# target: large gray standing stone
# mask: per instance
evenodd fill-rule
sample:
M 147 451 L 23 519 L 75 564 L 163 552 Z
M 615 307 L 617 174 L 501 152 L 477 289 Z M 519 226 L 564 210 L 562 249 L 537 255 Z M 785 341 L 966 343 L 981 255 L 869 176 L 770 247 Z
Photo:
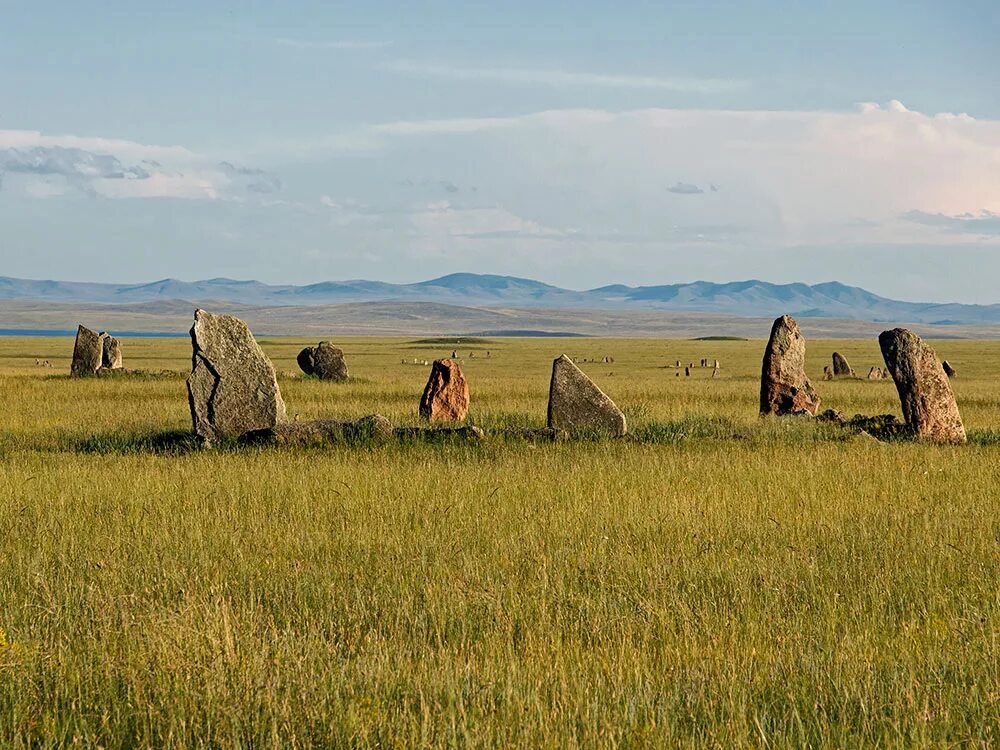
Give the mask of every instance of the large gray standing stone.
M 109 369 L 121 369 L 123 366 L 123 359 L 122 348 L 120 340 L 115 337 L 105 333 L 103 339 L 102 368 Z
M 854 372 L 845 357 L 838 352 L 833 352 L 832 359 L 833 375 L 836 377 L 854 377 Z
M 280 393 L 273 365 L 256 342 L 246 323 L 234 316 L 213 314 L 196 309 L 194 324 L 190 331 L 193 349 L 191 374 L 187 381 L 194 431 L 201 438 L 210 441 L 226 437 L 236 437 L 252 431 L 268 429 L 285 420 L 285 406 Z
M 879 344 L 888 369 L 896 384 L 906 425 L 915 436 L 950 443 L 966 443 L 966 434 L 959 410 L 947 376 L 933 349 L 907 329 L 898 328 L 879 335 Z
M 815 416 L 822 402 L 805 373 L 805 341 L 795 320 L 788 316 L 782 316 L 774 321 L 762 364 L 760 407 L 760 414 L 788 415 L 807 414 Z
M 622 436 L 628 431 L 625 415 L 607 395 L 564 354 L 553 362 L 548 408 L 548 427 L 556 430 L 577 431 L 590 431 Z
M 105 334 L 99 334 L 79 324 L 75 342 L 73 356 L 71 364 L 71 376 L 80 377 L 95 375 L 102 364 L 103 354 L 103 342 Z

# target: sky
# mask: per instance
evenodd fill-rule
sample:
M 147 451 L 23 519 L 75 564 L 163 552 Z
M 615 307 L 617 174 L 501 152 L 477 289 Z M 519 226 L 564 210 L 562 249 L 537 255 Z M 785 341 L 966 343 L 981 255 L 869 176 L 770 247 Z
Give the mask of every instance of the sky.
M 225 277 L 287 284 L 362 278 L 408 283 L 460 271 L 518 275 L 572 288 L 757 278 L 778 283 L 840 281 L 903 300 L 1000 303 L 1000 2 L 953 2 L 573 2 L 193 2 L 152 3 L 0 0 L 0 276 L 122 282 Z

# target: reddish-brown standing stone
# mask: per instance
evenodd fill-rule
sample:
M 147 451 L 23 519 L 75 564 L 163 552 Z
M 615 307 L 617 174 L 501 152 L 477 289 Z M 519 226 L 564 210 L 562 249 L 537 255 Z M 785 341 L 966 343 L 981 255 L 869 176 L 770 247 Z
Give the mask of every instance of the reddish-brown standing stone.
M 765 352 L 762 364 L 760 414 L 789 415 L 806 414 L 816 416 L 821 401 L 805 373 L 805 341 L 795 320 L 787 315 L 775 320 Z
M 429 379 L 420 402 L 419 413 L 422 418 L 432 422 L 460 422 L 465 420 L 468 411 L 470 396 L 467 382 L 458 364 L 452 360 L 446 358 L 434 361 Z

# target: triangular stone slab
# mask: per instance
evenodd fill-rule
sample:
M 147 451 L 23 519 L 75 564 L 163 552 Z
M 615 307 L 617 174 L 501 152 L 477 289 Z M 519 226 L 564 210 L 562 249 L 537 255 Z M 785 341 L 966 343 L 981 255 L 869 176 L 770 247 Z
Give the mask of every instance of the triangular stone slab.
M 562 355 L 553 362 L 548 409 L 548 428 L 573 432 L 591 432 L 622 436 L 627 433 L 627 424 L 625 416 L 615 403 L 584 373 L 573 362 L 568 356 Z

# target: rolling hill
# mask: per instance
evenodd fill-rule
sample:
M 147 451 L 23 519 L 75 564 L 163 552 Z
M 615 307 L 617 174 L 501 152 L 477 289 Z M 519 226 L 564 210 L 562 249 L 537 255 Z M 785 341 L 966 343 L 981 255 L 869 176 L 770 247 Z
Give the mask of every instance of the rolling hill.
M 29 300 L 79 304 L 134 304 L 182 300 L 189 303 L 212 301 L 264 307 L 303 307 L 355 303 L 415 303 L 419 302 L 485 308 L 559 309 L 706 313 L 730 316 L 767 318 L 786 313 L 801 318 L 833 318 L 849 320 L 951 326 L 993 325 L 1000 323 L 1000 305 L 973 305 L 957 303 L 915 303 L 889 299 L 860 288 L 833 282 L 818 284 L 775 284 L 757 280 L 722 283 L 703 282 L 645 286 L 612 285 L 584 291 L 569 290 L 533 280 L 507 276 L 458 273 L 409 285 L 364 280 L 328 281 L 303 286 L 266 284 L 261 282 L 216 278 L 190 282 L 168 279 L 142 284 L 122 284 L 19 279 L 0 276 L 0 300 Z

